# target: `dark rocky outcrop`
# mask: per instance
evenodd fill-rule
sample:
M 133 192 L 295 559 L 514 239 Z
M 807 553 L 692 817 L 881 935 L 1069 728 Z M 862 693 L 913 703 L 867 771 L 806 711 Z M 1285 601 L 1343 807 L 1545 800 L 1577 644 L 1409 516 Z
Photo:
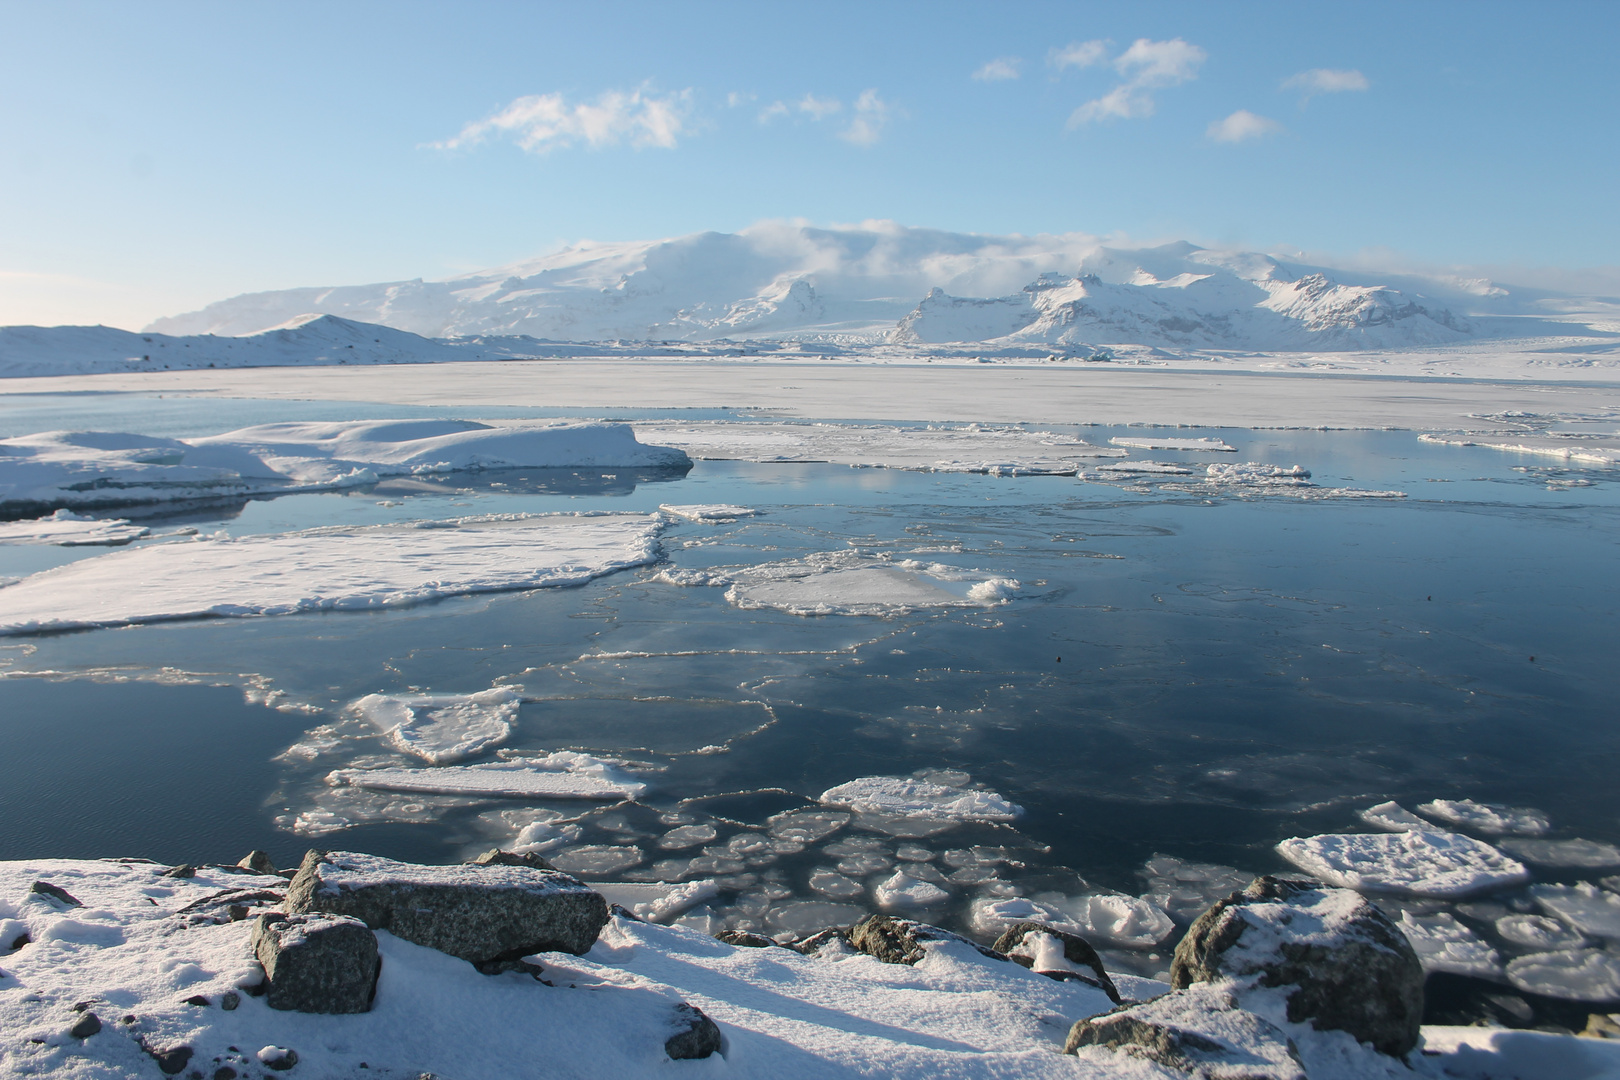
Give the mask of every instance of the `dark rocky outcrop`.
M 1202 1080 L 1307 1080 L 1296 1048 L 1283 1031 L 1263 1018 L 1240 1008 L 1230 996 L 1213 987 L 1200 986 L 1189 990 L 1179 990 L 1144 1004 L 1129 1005 L 1103 1015 L 1077 1021 L 1070 1032 L 1063 1052 L 1073 1054 L 1085 1047 L 1102 1047 L 1132 1057 L 1143 1058 Z
M 680 1060 L 707 1058 L 722 1048 L 722 1038 L 718 1026 L 697 1007 L 683 1002 L 675 1006 L 674 1026 L 678 1029 L 665 1043 L 666 1052 L 671 1059 Z
M 931 925 L 881 914 L 872 914 L 857 922 L 847 933 L 847 940 L 854 948 L 886 963 L 915 964 L 927 955 L 921 944 L 928 941 L 951 941 L 966 945 L 987 956 L 1002 960 L 1008 959 L 1004 955 L 978 945 L 959 935 Z
M 1122 999 L 1095 949 L 1080 936 L 1036 922 L 1018 922 L 1008 927 L 992 946 L 993 950 L 1024 966 L 1056 978 L 1068 977 L 1072 973 L 1065 969 L 1052 969 L 1035 965 L 1039 955 L 1029 939 L 1031 934 L 1045 934 L 1062 945 L 1064 958 L 1069 964 L 1086 967 L 1092 974 L 1091 978 L 1081 973 L 1078 977 L 1104 991 L 1116 1005 L 1123 1004 Z
M 724 943 L 736 946 L 758 948 L 778 946 L 778 942 L 766 936 L 742 930 L 723 930 L 714 935 L 716 939 Z
M 273 1009 L 314 1013 L 343 1014 L 369 1012 L 381 966 L 375 934 L 359 919 L 322 913 L 284 914 L 274 913 L 260 916 L 254 923 L 252 938 L 253 952 L 265 970 L 267 985 L 265 1001 Z
M 264 851 L 256 849 L 251 851 L 235 864 L 239 868 L 259 875 L 275 875 L 278 871 L 269 855 Z
M 45 897 L 65 907 L 82 907 L 82 902 L 62 888 L 46 881 L 35 881 L 30 888 L 30 894 Z
M 138 1043 L 143 1051 L 153 1058 L 163 1075 L 177 1075 L 185 1069 L 195 1052 L 192 1047 L 185 1045 L 169 1047 L 157 1047 L 148 1043 L 144 1038 L 139 1038 Z
M 1215 905 L 1197 919 L 1176 949 L 1171 972 L 1171 984 L 1178 989 L 1223 978 L 1235 979 L 1240 1000 L 1244 989 L 1285 988 L 1288 1021 L 1327 1030 L 1343 1030 L 1387 1055 L 1404 1056 L 1417 1045 L 1423 1009 L 1423 973 L 1419 958 L 1397 926 L 1381 910 L 1353 891 L 1264 876 Z
M 816 955 L 825 947 L 835 944 L 841 949 L 851 949 L 848 930 L 834 927 L 821 930 L 807 937 L 791 943 L 787 947 L 806 955 Z
M 84 1011 L 81 1015 L 69 1029 L 69 1035 L 80 1040 L 86 1039 L 100 1032 L 103 1025 L 97 1014 L 91 1011 Z
M 482 853 L 470 861 L 470 865 L 486 866 L 490 865 L 523 866 L 552 871 L 556 869 L 551 863 L 536 853 L 519 853 L 504 851 L 498 848 L 493 848 Z
M 353 916 L 375 931 L 384 929 L 404 939 L 480 964 L 518 959 L 537 952 L 556 951 L 583 954 L 592 946 L 609 917 L 606 900 L 571 876 L 554 870 L 501 864 L 437 866 L 407 864 L 356 852 L 308 852 L 286 895 L 286 909 L 292 913 L 318 911 Z

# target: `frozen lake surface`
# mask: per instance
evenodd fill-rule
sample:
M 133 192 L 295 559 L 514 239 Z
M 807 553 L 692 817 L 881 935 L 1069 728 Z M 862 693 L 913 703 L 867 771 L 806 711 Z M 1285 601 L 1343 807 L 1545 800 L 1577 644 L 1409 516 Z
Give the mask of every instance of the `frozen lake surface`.
M 1443 870 L 1449 891 L 1399 887 L 1385 895 L 1434 971 L 1519 994 L 1538 1019 L 1561 1022 L 1560 1001 L 1620 996 L 1615 953 L 1620 796 L 1612 672 L 1620 597 L 1620 474 L 1611 467 L 1421 441 L 1415 431 L 1276 431 L 1047 426 L 1078 475 L 993 475 L 792 461 L 699 461 L 693 469 L 525 469 L 399 477 L 364 487 L 215 506 L 119 513 L 149 531 L 124 549 L 0 543 L 0 580 L 86 563 L 43 581 L 95 581 L 99 605 L 117 605 L 118 566 L 136 566 L 146 593 L 185 593 L 186 576 L 157 548 L 219 534 L 287 552 L 332 528 L 382 540 L 412 523 L 582 512 L 658 515 L 662 560 L 559 587 L 443 596 L 421 603 L 0 637 L 0 858 L 138 855 L 173 861 L 231 860 L 255 846 L 291 866 L 308 846 L 337 846 L 411 860 L 451 861 L 495 845 L 528 847 L 670 920 L 791 935 L 882 906 L 983 935 L 1004 918 L 1066 920 L 1106 946 L 1111 964 L 1147 975 L 1164 972 L 1178 928 L 1253 873 L 1292 870 L 1275 845 L 1295 837 L 1336 873 L 1423 882 Z M 264 422 L 460 416 L 523 419 L 568 411 L 43 395 L 6 399 L 0 438 L 68 425 L 185 439 Z M 730 414 L 643 410 L 616 414 L 655 446 L 661 430 L 715 445 Z M 871 445 L 955 440 L 885 426 Z

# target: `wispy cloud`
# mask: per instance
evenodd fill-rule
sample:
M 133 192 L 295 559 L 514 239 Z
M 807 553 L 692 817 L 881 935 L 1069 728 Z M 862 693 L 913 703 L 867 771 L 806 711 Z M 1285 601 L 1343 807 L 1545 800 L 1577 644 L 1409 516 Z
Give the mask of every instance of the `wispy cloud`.
M 778 100 L 773 102 L 762 109 L 758 115 L 758 121 L 762 124 L 768 124 L 777 119 L 788 116 L 792 110 L 783 102 Z
M 1301 72 L 1282 81 L 1281 90 L 1298 90 L 1306 102 L 1315 94 L 1366 91 L 1369 87 L 1369 80 L 1357 69 L 1327 69 L 1319 68 Z
M 842 102 L 836 99 L 825 98 L 818 98 L 808 92 L 797 104 L 797 109 L 817 121 L 841 111 L 843 107 Z
M 1124 80 L 1103 96 L 1084 103 L 1071 114 L 1068 125 L 1072 128 L 1103 120 L 1139 118 L 1154 115 L 1156 104 L 1153 92 L 1194 80 L 1207 54 L 1203 49 L 1179 38 L 1158 42 L 1143 38 L 1136 41 L 1111 63 Z
M 608 91 L 592 101 L 571 102 L 561 93 L 523 96 L 488 117 L 466 124 L 457 136 L 431 145 L 436 149 L 451 150 L 480 144 L 492 138 L 508 138 L 526 151 L 538 154 L 583 143 L 594 148 L 627 143 L 636 147 L 675 148 L 678 138 L 686 132 L 691 105 L 691 89 L 661 95 L 641 88 L 633 91 Z
M 893 110 L 891 105 L 880 97 L 875 89 L 866 89 L 857 99 L 854 106 L 855 114 L 849 126 L 839 136 L 855 145 L 868 146 L 875 144 L 880 138 Z
M 1282 131 L 1282 125 L 1275 121 L 1246 110 L 1238 110 L 1223 119 L 1212 122 L 1208 127 L 1206 133 L 1211 140 L 1224 143 L 1239 143 L 1259 138 Z
M 1022 63 L 1021 58 L 1009 56 L 996 58 L 987 62 L 972 73 L 972 78 L 978 81 L 988 82 L 1018 79 Z
M 1074 42 L 1061 48 L 1054 48 L 1049 55 L 1048 63 L 1061 70 L 1068 67 L 1085 68 L 1097 65 L 1105 61 L 1112 42 L 1104 39 L 1095 39 L 1082 42 Z

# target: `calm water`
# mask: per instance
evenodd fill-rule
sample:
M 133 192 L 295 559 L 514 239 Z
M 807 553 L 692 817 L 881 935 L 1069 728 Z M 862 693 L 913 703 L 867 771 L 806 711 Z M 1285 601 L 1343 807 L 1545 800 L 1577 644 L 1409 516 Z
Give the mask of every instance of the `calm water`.
M 675 587 L 652 580 L 657 568 L 613 574 L 584 587 L 453 599 L 404 610 L 224 620 L 0 640 L 0 857 L 122 855 L 213 862 L 262 846 L 288 866 L 311 844 L 446 861 L 512 838 L 517 825 L 548 809 L 578 820 L 578 843 L 558 857 L 591 878 L 666 878 L 697 857 L 727 886 L 705 909 L 720 924 L 789 932 L 835 921 L 869 900 L 816 893 L 809 876 L 841 861 L 852 880 L 880 881 L 898 856 L 928 864 L 952 897 L 927 917 L 960 926 L 979 895 L 1145 891 L 1156 854 L 1255 872 L 1284 869 L 1271 847 L 1286 836 L 1363 829 L 1354 811 L 1385 799 L 1467 798 L 1545 810 L 1557 835 L 1620 842 L 1620 741 L 1614 678 L 1620 593 L 1620 476 L 1479 450 L 1422 445 L 1411 432 L 1217 432 L 1240 451 L 1220 459 L 1306 465 L 1320 485 L 1405 490 L 1405 500 L 1216 499 L 1043 477 L 996 478 L 803 465 L 700 464 L 684 477 L 540 471 L 262 501 L 186 514 L 184 523 L 235 535 L 487 512 L 654 508 L 660 503 L 739 502 L 765 513 L 731 525 L 673 524 L 664 535 L 666 556 L 680 569 L 759 563 L 842 549 L 934 560 L 1018 578 L 1025 588 L 1009 605 L 878 617 L 807 617 L 732 608 L 720 589 Z M 525 687 L 513 749 L 577 749 L 634 761 L 651 790 L 638 804 L 612 807 L 356 795 L 323 782 L 331 768 L 405 760 L 342 709 L 367 692 L 477 692 L 501 681 Z M 728 840 L 852 777 L 956 769 L 1026 808 L 1014 826 L 969 825 L 923 837 L 847 827 L 798 851 L 726 848 Z M 107 397 L 74 425 L 196 435 L 264 420 L 421 414 L 425 411 L 344 404 L 169 401 L 142 426 L 154 402 Z M 9 433 L 61 425 L 75 402 L 7 399 L 0 412 Z M 35 572 L 96 550 L 0 547 L 0 576 Z M 312 839 L 288 828 L 314 808 L 353 825 Z M 659 847 L 673 827 L 713 826 L 707 849 Z M 329 748 L 312 762 L 277 757 L 312 730 Z M 1162 970 L 1165 954 L 1146 950 L 1117 959 L 1144 972 Z M 1208 455 L 1143 450 L 1132 457 L 1203 462 Z M 1125 429 L 1074 428 L 1095 443 Z

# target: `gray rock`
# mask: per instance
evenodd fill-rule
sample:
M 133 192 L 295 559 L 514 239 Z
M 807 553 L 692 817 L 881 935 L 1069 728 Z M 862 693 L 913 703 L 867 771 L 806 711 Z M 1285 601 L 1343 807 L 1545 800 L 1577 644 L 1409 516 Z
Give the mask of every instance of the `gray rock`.
M 1006 961 L 1006 956 L 978 945 L 961 936 L 931 925 L 881 914 L 872 914 L 857 922 L 847 933 L 847 941 L 856 949 L 886 963 L 915 964 L 927 954 L 920 944 L 927 941 L 952 941 L 966 945 L 989 957 Z
M 272 1046 L 266 1046 L 258 1051 L 256 1056 L 260 1063 L 272 1070 L 279 1071 L 286 1071 L 291 1069 L 298 1063 L 299 1057 L 294 1049 Z
M 1296 1047 L 1282 1030 L 1263 1018 L 1239 1008 L 1231 996 L 1213 987 L 1201 986 L 1188 990 L 1179 990 L 1142 1004 L 1126 1006 L 1103 1015 L 1077 1021 L 1070 1032 L 1063 1052 L 1073 1055 L 1091 1046 L 1132 1057 L 1146 1059 L 1200 1080 L 1307 1080 Z M 1085 1056 L 1096 1058 L 1095 1050 Z
M 513 853 L 494 848 L 475 857 L 470 864 L 483 866 L 488 865 L 524 866 L 545 870 L 556 870 L 551 863 L 536 853 Z
M 267 974 L 266 1003 L 274 1009 L 312 1013 L 343 1014 L 369 1012 L 381 966 L 375 935 L 358 919 L 321 913 L 283 914 L 275 913 L 260 916 L 253 925 L 252 950 Z
M 665 1043 L 666 1052 L 671 1059 L 679 1060 L 707 1058 L 721 1049 L 722 1039 L 718 1026 L 697 1007 L 683 1002 L 676 1005 L 674 1023 L 676 1031 Z
M 1343 1030 L 1387 1055 L 1404 1056 L 1417 1045 L 1423 1009 L 1423 972 L 1418 956 L 1397 926 L 1378 908 L 1353 891 L 1264 876 L 1216 904 L 1196 920 L 1175 951 L 1170 982 L 1177 989 L 1222 978 L 1238 979 L 1240 1001 L 1246 988 L 1286 988 L 1288 1021 L 1326 1030 Z
M 86 1039 L 100 1032 L 102 1028 L 102 1022 L 94 1012 L 86 1011 L 79 1018 L 69 1029 L 69 1035 L 80 1040 Z
M 992 946 L 993 950 L 1026 967 L 1030 967 L 1040 973 L 1060 977 L 1068 972 L 1051 972 L 1035 967 L 1033 950 L 1026 948 L 1026 938 L 1032 933 L 1047 934 L 1063 944 L 1064 959 L 1071 964 L 1081 965 L 1091 970 L 1096 978 L 1079 977 L 1103 990 L 1116 1005 L 1122 1004 L 1122 999 L 1095 949 L 1080 936 L 1034 922 L 1019 922 L 1008 927 Z
M 194 864 L 184 863 L 162 870 L 159 876 L 176 879 L 189 879 L 195 876 L 197 868 Z
M 278 871 L 269 855 L 264 851 L 255 849 L 238 861 L 237 867 L 261 875 L 275 875 Z
M 35 881 L 30 888 L 30 893 L 48 898 L 67 907 L 82 907 L 82 902 L 60 887 L 44 881 Z
M 714 935 L 717 940 L 735 946 L 760 948 L 778 946 L 778 942 L 766 936 L 746 931 L 729 929 L 721 931 Z
M 826 928 L 807 937 L 791 943 L 787 947 L 806 955 L 815 956 L 825 947 L 836 944 L 839 949 L 851 949 L 848 930 L 840 928 Z
M 324 911 L 358 918 L 374 930 L 385 929 L 399 937 L 477 963 L 520 959 L 536 952 L 559 951 L 582 954 L 590 949 L 609 917 L 605 898 L 565 873 L 526 866 L 486 865 L 427 866 L 398 862 L 356 852 L 308 852 L 285 897 L 288 912 Z
M 194 1048 L 185 1045 L 163 1048 L 155 1047 L 147 1043 L 144 1037 L 138 1040 L 141 1049 L 154 1059 L 162 1073 L 166 1075 L 176 1075 L 184 1070 L 194 1054 Z

